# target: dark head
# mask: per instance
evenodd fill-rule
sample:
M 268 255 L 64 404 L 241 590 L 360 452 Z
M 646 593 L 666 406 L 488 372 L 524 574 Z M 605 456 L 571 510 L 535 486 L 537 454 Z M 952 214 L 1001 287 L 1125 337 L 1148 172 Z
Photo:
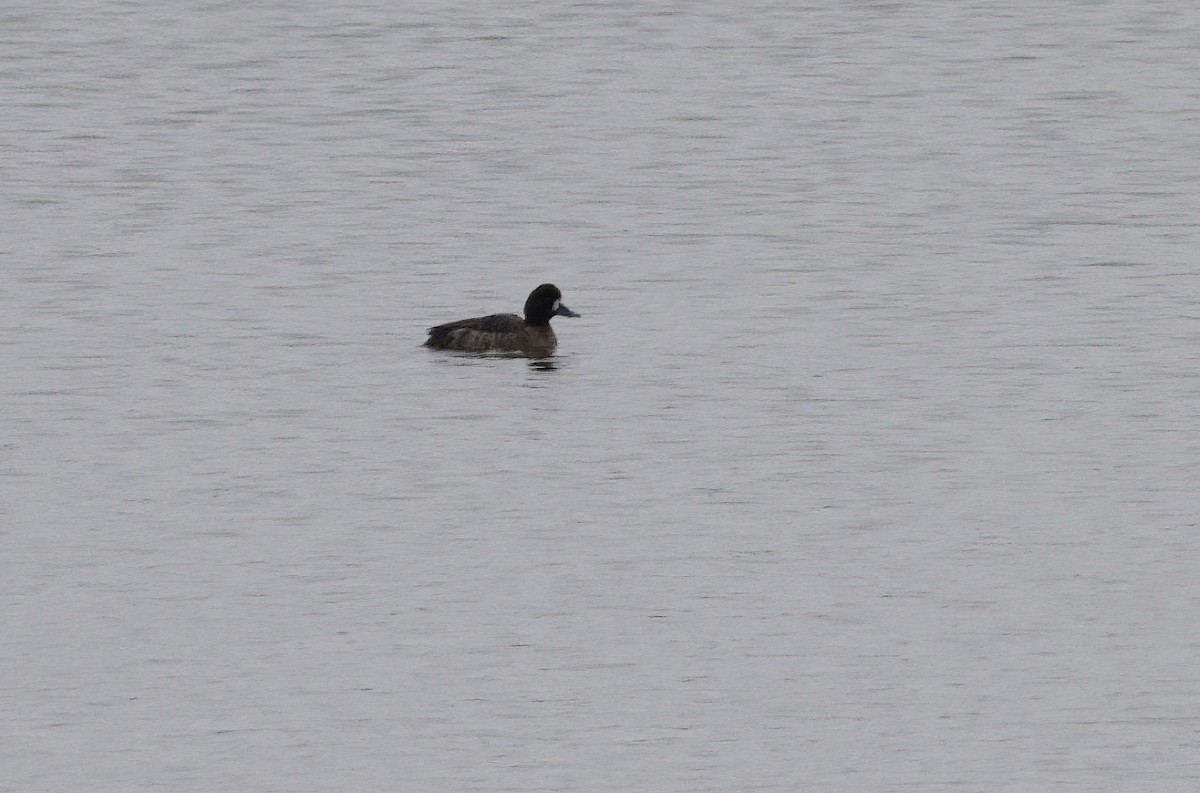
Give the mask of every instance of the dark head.
M 552 317 L 557 315 L 571 317 L 580 317 L 561 302 L 562 295 L 559 289 L 551 284 L 542 284 L 529 295 L 524 307 L 525 322 L 530 325 L 547 325 Z

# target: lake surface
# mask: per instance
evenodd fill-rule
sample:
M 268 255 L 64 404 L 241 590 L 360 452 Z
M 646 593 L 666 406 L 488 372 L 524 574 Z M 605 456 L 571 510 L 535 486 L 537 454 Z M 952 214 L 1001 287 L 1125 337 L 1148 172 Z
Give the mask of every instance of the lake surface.
M 0 419 L 0 791 L 649 791 L 1168 791 L 1200 789 L 1200 355 L 1200 156 L 1200 9 L 1160 2 L 599 3 L 92 2 L 7 4 L 0 14 Z M 428 325 L 520 307 L 530 289 L 548 280 L 582 319 L 556 319 L 560 353 L 550 362 L 456 356 L 420 348 Z

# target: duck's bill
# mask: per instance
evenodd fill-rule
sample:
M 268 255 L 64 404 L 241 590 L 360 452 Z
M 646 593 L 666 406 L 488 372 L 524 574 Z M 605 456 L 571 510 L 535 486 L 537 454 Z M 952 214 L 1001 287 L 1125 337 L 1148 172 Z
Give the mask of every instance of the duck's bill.
M 558 315 L 569 317 L 580 317 L 581 315 L 571 310 L 564 304 L 560 303 L 554 313 Z

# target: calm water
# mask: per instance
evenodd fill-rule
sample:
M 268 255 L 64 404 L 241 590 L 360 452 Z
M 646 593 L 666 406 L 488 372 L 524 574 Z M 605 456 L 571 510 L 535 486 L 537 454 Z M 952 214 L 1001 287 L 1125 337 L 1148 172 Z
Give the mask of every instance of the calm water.
M 0 14 L 0 417 L 0 603 L 0 791 L 854 791 L 1195 791 L 1200 783 L 1200 491 L 1200 280 L 1197 276 L 1200 10 L 1162 2 L 706 3 L 190 3 L 99 0 L 76 4 L 8 3 Z M 541 281 L 554 281 L 583 319 L 556 319 L 561 349 L 552 366 L 435 354 L 418 347 L 428 324 L 518 307 Z

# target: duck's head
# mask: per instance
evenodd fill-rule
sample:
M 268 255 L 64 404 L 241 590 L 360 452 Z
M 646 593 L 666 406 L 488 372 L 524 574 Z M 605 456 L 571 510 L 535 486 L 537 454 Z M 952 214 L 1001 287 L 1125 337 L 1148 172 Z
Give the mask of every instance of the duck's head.
M 525 320 L 528 324 L 539 325 L 548 324 L 552 316 L 580 317 L 562 302 L 562 295 L 559 289 L 552 284 L 541 284 L 529 296 L 524 307 Z

